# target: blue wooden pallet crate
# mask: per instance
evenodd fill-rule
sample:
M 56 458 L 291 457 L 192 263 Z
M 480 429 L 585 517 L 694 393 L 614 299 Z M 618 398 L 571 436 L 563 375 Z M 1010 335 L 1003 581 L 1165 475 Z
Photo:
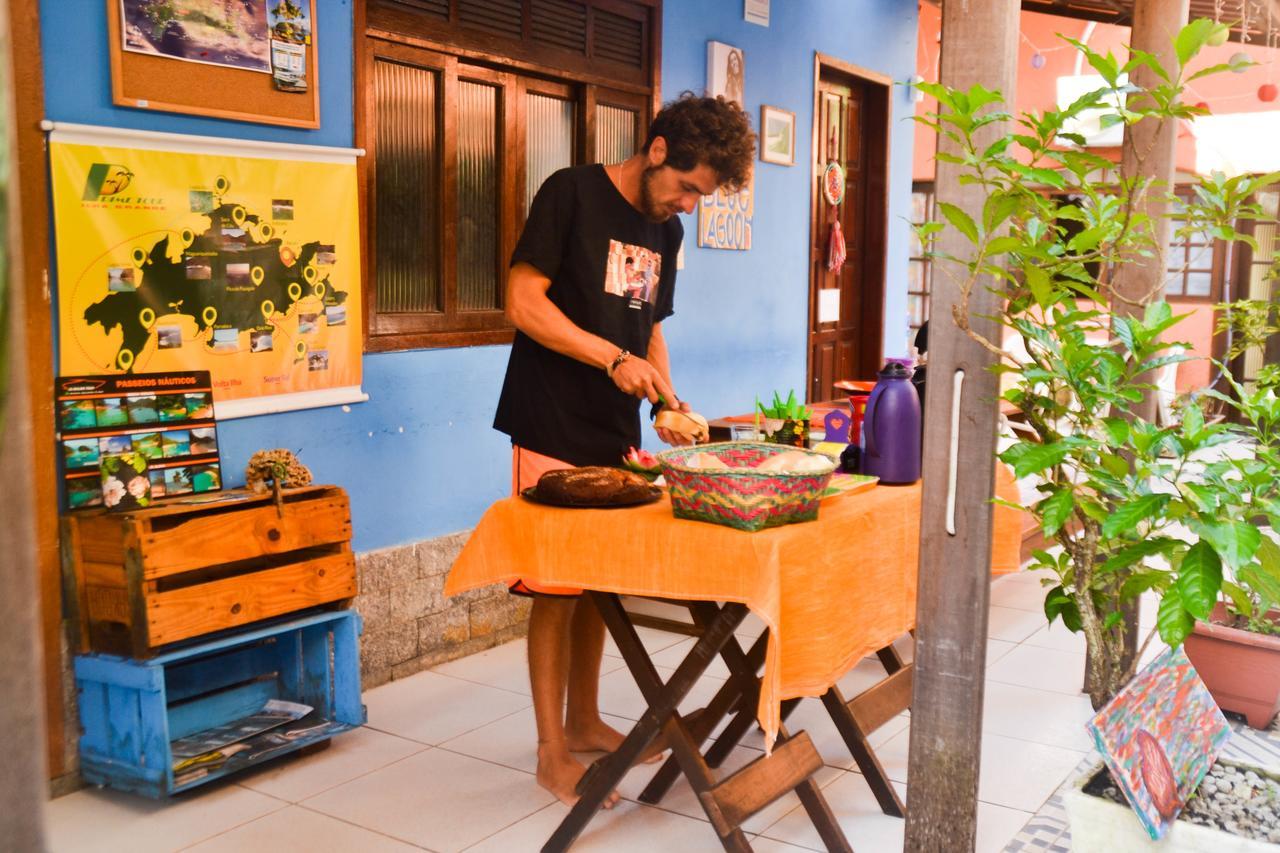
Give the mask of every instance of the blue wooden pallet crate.
M 81 773 L 87 781 L 160 799 L 303 748 L 363 724 L 368 719 L 361 698 L 358 640 L 361 624 L 357 613 L 347 610 L 297 618 L 224 637 L 144 660 L 97 654 L 76 656 L 75 665 L 81 724 L 80 753 Z M 236 755 L 220 766 L 209 764 L 175 773 L 171 741 L 255 714 L 271 698 L 301 703 L 314 707 L 304 731 L 288 741 Z

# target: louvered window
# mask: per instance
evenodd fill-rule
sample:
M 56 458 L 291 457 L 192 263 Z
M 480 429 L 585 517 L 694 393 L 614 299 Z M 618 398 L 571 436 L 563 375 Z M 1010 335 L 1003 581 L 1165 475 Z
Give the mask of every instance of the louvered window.
M 359 90 L 363 93 L 360 144 L 369 151 L 361 165 L 366 181 L 368 350 L 503 342 L 512 337 L 502 309 L 507 266 L 534 195 L 550 173 L 578 162 L 619 162 L 640 149 L 655 100 L 656 33 L 661 0 L 372 0 L 366 14 L 366 46 Z

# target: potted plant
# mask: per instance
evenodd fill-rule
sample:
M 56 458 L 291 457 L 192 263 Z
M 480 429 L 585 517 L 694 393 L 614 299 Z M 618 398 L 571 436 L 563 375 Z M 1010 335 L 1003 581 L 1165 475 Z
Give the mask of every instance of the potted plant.
M 1223 364 L 1219 366 L 1230 393 L 1213 391 L 1209 394 L 1236 415 L 1233 429 L 1248 441 L 1249 453 L 1222 459 L 1207 465 L 1203 478 L 1208 488 L 1197 490 L 1196 499 L 1216 512 L 1220 522 L 1239 521 L 1237 542 L 1233 544 L 1234 558 L 1226 560 L 1229 577 L 1223 580 L 1221 600 L 1206 619 L 1198 620 L 1185 643 L 1188 655 L 1221 708 L 1243 714 L 1252 728 L 1266 728 L 1280 710 L 1280 545 L 1254 522 L 1263 521 L 1272 531 L 1280 526 L 1280 368 L 1266 365 L 1248 387 L 1237 382 Z M 1276 305 L 1270 301 L 1250 300 L 1221 306 L 1220 331 L 1228 332 L 1233 343 L 1226 354 L 1229 362 L 1250 349 L 1261 347 L 1269 336 L 1280 331 L 1275 324 Z
M 805 404 L 797 402 L 793 389 L 784 402 L 778 393 L 774 392 L 772 405 L 767 407 L 756 400 L 757 409 L 764 419 L 764 440 L 768 443 L 784 444 L 803 448 L 807 447 L 812 414 Z
M 1050 570 L 1044 612 L 1087 638 L 1087 690 L 1098 709 L 1133 677 L 1148 636 L 1137 649 L 1126 626 L 1144 592 L 1159 597 L 1158 634 L 1175 648 L 1192 632 L 1197 619 L 1208 619 L 1223 588 L 1223 565 L 1239 572 L 1243 583 L 1258 579 L 1244 569 L 1256 564 L 1257 529 L 1211 497 L 1223 484 L 1209 475 L 1194 483 L 1201 457 L 1235 438 L 1232 426 L 1208 422 L 1196 405 L 1182 409 L 1180 424 L 1163 424 L 1142 417 L 1135 406 L 1155 390 L 1149 376 L 1161 367 L 1188 359 L 1170 333 L 1180 319 L 1154 292 L 1138 299 L 1119 293 L 1112 272 L 1136 256 L 1156 252 L 1161 225 L 1143 213 L 1148 196 L 1170 191 L 1084 149 L 1085 139 L 1072 129 L 1083 114 L 1101 114 L 1101 125 L 1195 118 L 1205 110 L 1179 102 L 1188 81 L 1232 68 L 1228 64 L 1194 71 L 1188 67 L 1204 43 L 1223 34 L 1225 26 L 1198 19 L 1176 35 L 1177 68 L 1165 70 L 1151 54 L 1133 50 L 1125 62 L 1068 39 L 1105 82 L 1063 109 L 1021 116 L 1012 132 L 987 145 L 975 141 L 984 126 L 1013 119 L 1000 108 L 1001 95 L 977 85 L 964 92 L 927 82 L 918 87 L 938 100 L 937 111 L 918 119 L 958 145 L 959 154 L 938 153 L 938 158 L 960 165 L 963 181 L 981 186 L 987 199 L 979 218 L 943 201 L 937 205 L 943 219 L 917 228 L 925 242 L 947 227 L 962 235 L 969 248 L 960 257 L 935 252 L 934 288 L 958 288 L 953 322 L 998 358 L 1006 399 L 1020 409 L 1027 432 L 1009 441 L 999 456 L 1022 478 L 1036 478 L 1039 495 L 1027 508 L 1060 552 L 1035 551 L 1033 568 Z M 1214 176 L 1200 180 L 1195 199 L 1180 212 L 1181 231 L 1208 231 L 1223 240 L 1250 240 L 1233 227 L 1241 219 L 1259 214 L 1250 197 L 1277 176 Z M 988 339 L 970 326 L 970 298 L 977 288 L 997 288 L 1004 302 L 998 319 L 1015 346 Z M 1141 66 L 1151 70 L 1158 83 L 1145 88 L 1134 85 L 1128 76 Z M 1140 167 L 1145 152 L 1131 151 Z

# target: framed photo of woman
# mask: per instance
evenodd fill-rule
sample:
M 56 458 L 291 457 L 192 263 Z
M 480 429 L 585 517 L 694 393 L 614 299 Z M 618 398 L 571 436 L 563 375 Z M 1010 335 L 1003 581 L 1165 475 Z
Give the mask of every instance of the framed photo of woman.
M 760 157 L 762 161 L 781 165 L 792 166 L 795 162 L 795 113 L 774 106 L 762 105 L 760 124 Z

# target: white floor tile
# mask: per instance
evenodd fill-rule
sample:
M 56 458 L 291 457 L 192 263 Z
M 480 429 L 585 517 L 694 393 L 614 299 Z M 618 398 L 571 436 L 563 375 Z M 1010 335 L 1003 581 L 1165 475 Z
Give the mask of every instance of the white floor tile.
M 530 697 L 512 692 L 449 677 L 428 671 L 392 682 L 365 693 L 364 699 L 368 709 L 369 727 L 391 734 L 429 744 L 438 744 L 531 705 Z
M 986 663 L 988 668 L 1018 646 L 1017 644 L 1007 641 L 992 639 L 988 639 L 987 644 L 987 650 Z
M 274 853 L 313 853 L 320 850 L 329 853 L 394 853 L 421 849 L 389 837 L 298 806 L 290 806 L 187 849 L 196 853 L 239 853 L 270 850 Z
M 92 851 L 96 853 L 148 853 L 152 851 L 172 851 L 213 837 L 287 806 L 283 801 L 231 784 L 216 785 L 203 789 L 198 788 L 171 801 L 158 801 L 106 789 L 86 789 L 51 801 L 46 805 L 47 845 L 52 853 Z
M 988 680 L 1062 693 L 1074 696 L 1079 695 L 1083 683 L 1085 667 L 1085 655 L 1023 645 L 1008 653 L 987 670 Z
M 485 651 L 442 664 L 430 670 L 439 674 L 489 686 L 530 695 L 529 675 L 527 654 L 527 641 L 522 638 Z M 621 658 L 606 655 L 602 660 L 601 673 L 605 674 L 626 665 Z
M 599 704 L 600 712 L 635 721 L 646 710 L 647 705 L 630 671 L 622 668 L 603 676 L 600 683 Z M 724 680 L 706 676 L 696 683 L 679 707 L 680 712 L 685 713 L 706 706 Z M 664 667 L 657 667 L 660 677 L 666 681 L 675 671 Z
M 537 756 L 537 732 L 533 709 L 530 707 L 440 744 L 442 748 L 530 773 L 536 772 Z M 633 720 L 602 714 L 604 721 L 625 735 L 635 725 Z M 598 757 L 599 753 L 584 753 L 578 756 L 586 764 Z
M 668 668 L 674 670 L 685 658 L 696 642 L 695 638 L 690 637 L 650 656 L 655 666 Z M 706 675 L 725 680 L 729 675 L 729 671 L 722 658 L 718 654 L 707 668 Z M 748 644 L 742 644 L 745 653 Z
M 243 786 L 280 799 L 295 803 L 335 786 L 397 761 L 425 748 L 423 744 L 362 727 L 333 738 L 330 747 L 318 753 L 299 757 L 289 757 L 269 763 L 254 771 L 234 777 Z
M 807 853 L 812 849 L 789 844 L 762 836 L 757 836 L 750 841 L 754 853 Z M 854 847 L 861 853 L 862 847 Z
M 824 796 L 851 845 L 860 853 L 875 853 L 902 850 L 905 825 L 905 820 L 883 814 L 864 779 L 856 773 L 846 772 L 822 789 Z M 826 849 L 803 807 L 798 807 L 760 834 L 765 837 L 815 850 Z M 899 797 L 904 796 L 905 790 L 899 786 Z
M 323 793 L 302 803 L 305 807 L 434 851 L 458 851 L 516 822 L 554 801 L 550 794 L 539 788 L 530 774 L 438 749 L 430 749 Z
M 1031 583 L 1024 582 L 1015 575 L 1010 575 L 993 580 L 990 591 L 990 604 L 994 605 L 1043 613 L 1045 590 L 1037 582 Z
M 651 655 L 683 640 L 688 639 L 688 635 L 645 627 L 637 627 L 636 630 L 642 644 Z M 621 658 L 621 654 L 611 635 L 606 635 L 604 654 L 612 657 Z
M 712 827 L 706 822 L 623 799 L 614 809 L 600 811 L 587 826 L 571 849 L 576 853 L 653 853 L 658 850 L 673 853 L 712 853 L 723 850 Z M 467 853 L 512 853 L 539 850 L 568 813 L 568 807 L 556 803 L 469 848 Z
M 979 799 L 993 804 L 1031 812 L 1036 812 L 1083 757 L 1084 752 L 1020 740 L 985 731 L 982 738 Z M 896 782 L 905 782 L 907 777 L 910 732 L 909 727 L 877 750 L 877 755 L 890 779 Z
M 1032 812 L 1018 810 L 983 802 L 978 802 L 975 853 L 1000 853 L 1032 816 Z
M 1092 748 L 1092 742 L 1085 730 L 1085 722 L 1094 715 L 1087 695 L 1066 696 L 1060 693 L 987 680 L 985 687 L 983 727 L 985 731 L 1051 746 L 1055 746 L 1083 752 Z
M 686 780 L 682 775 L 657 807 L 700 820 L 707 820 L 703 809 Z M 760 832 L 801 804 L 795 794 L 788 794 L 750 818 L 743 825 L 743 831 L 749 834 Z M 631 800 L 638 800 L 639 795 L 652 778 L 658 766 L 647 768 L 634 768 L 617 788 L 621 795 Z M 719 779 L 723 779 L 747 764 L 764 756 L 760 751 L 740 747 L 733 750 L 722 767 L 714 771 Z M 836 768 L 823 767 L 814 776 L 820 787 L 831 782 L 843 771 Z
M 1046 624 L 1046 620 L 1042 612 L 1036 612 L 993 605 L 989 610 L 988 634 L 989 638 L 1018 643 L 1027 639 Z
M 1057 620 L 1037 631 L 1024 641 L 1025 645 L 1033 646 L 1080 654 L 1086 654 L 1087 642 L 1084 632 L 1071 632 L 1062 624 L 1061 620 Z

